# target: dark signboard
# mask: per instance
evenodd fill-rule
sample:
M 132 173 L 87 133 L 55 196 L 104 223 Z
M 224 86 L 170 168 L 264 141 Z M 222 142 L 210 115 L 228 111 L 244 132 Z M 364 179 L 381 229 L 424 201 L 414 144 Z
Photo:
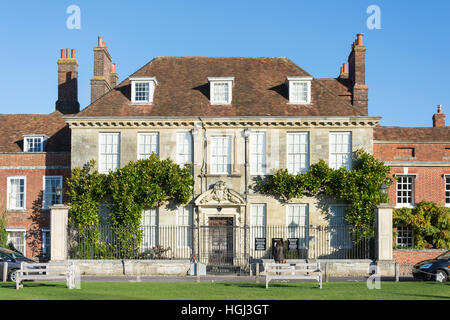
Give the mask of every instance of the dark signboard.
M 288 240 L 288 250 L 298 250 L 299 246 L 299 238 L 290 238 L 286 239 Z
M 263 251 L 266 250 L 266 238 L 255 238 L 255 250 L 259 251 Z

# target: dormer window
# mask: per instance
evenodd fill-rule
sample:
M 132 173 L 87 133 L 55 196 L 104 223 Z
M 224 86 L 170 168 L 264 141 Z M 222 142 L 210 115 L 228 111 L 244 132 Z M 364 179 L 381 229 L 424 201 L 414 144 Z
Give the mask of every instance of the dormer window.
M 232 100 L 232 86 L 234 81 L 234 77 L 217 77 L 213 78 L 209 77 L 208 80 L 210 84 L 210 94 L 211 104 L 218 105 L 231 104 Z
M 289 94 L 289 104 L 310 104 L 311 100 L 311 85 L 312 77 L 287 77 L 288 86 Z
M 47 137 L 46 135 L 24 135 L 24 149 L 23 147 L 24 152 L 43 152 L 44 150 L 44 144 Z
M 133 104 L 152 104 L 153 100 L 154 92 L 156 84 L 157 86 L 157 81 L 155 77 L 130 77 L 131 85 L 131 100 Z

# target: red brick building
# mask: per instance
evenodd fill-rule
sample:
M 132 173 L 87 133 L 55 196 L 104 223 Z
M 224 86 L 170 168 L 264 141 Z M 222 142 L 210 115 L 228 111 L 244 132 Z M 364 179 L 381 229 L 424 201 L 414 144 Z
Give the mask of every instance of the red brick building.
M 58 98 L 55 112 L 48 114 L 0 114 L 0 212 L 6 211 L 7 222 L 6 227 L 9 237 L 8 241 L 28 257 L 34 257 L 50 254 L 50 235 L 49 206 L 63 201 L 62 196 L 57 194 L 56 190 L 59 185 L 65 190 L 66 180 L 70 173 L 70 130 L 62 116 L 79 112 L 79 106 L 77 95 L 77 72 L 78 66 L 74 49 L 70 54 L 68 49 L 61 51 L 61 57 L 58 61 Z
M 450 127 L 445 125 L 445 115 L 439 105 L 436 115 L 433 115 L 433 127 L 378 127 L 374 129 L 374 156 L 391 167 L 391 179 L 397 178 L 389 189 L 389 202 L 397 208 L 406 207 L 413 207 L 422 200 L 431 201 L 443 206 L 450 206 Z M 399 226 L 397 240 L 398 244 L 411 244 L 412 234 L 409 229 Z

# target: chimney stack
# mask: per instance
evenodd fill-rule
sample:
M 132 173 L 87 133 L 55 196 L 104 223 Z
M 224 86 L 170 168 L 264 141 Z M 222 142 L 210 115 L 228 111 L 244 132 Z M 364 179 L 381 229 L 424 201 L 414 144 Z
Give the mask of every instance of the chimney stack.
M 119 77 L 117 73 L 116 74 L 115 65 L 113 62 L 110 67 L 110 85 L 112 89 L 116 87 L 118 83 Z
M 348 64 L 349 68 L 348 77 L 351 82 L 352 100 L 352 104 L 357 108 L 362 111 L 363 115 L 368 115 L 368 88 L 365 83 L 365 56 L 366 48 L 363 44 L 363 33 L 357 34 L 357 38 L 352 45 L 352 50 L 348 58 Z
M 442 106 L 438 104 L 437 113 L 434 114 L 432 120 L 433 118 L 433 127 L 446 127 L 445 120 L 446 116 L 442 111 Z
M 70 51 L 68 47 L 67 50 L 61 49 L 61 55 L 57 62 L 58 66 L 58 99 L 56 102 L 56 110 L 64 114 L 74 114 L 80 112 L 80 106 L 78 100 L 78 86 L 77 82 L 78 74 L 78 64 L 75 58 L 75 48 Z
M 112 60 L 104 41 L 100 35 L 98 38 L 98 46 L 94 47 L 94 75 L 91 81 L 91 104 L 103 95 L 111 90 L 115 85 L 110 81 L 113 80 L 114 82 L 116 75 L 118 80 L 117 74 L 111 74 L 111 62 Z

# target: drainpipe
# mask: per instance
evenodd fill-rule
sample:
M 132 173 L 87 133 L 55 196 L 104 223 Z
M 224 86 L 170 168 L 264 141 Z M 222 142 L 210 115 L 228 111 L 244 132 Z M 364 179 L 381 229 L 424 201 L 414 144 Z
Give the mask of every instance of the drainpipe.
M 245 198 L 246 204 L 245 202 L 244 229 L 244 256 L 247 257 L 247 220 L 248 206 L 248 202 L 249 186 L 248 188 L 249 180 L 249 139 L 251 131 L 248 127 L 244 130 L 245 144 Z

